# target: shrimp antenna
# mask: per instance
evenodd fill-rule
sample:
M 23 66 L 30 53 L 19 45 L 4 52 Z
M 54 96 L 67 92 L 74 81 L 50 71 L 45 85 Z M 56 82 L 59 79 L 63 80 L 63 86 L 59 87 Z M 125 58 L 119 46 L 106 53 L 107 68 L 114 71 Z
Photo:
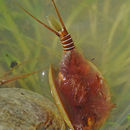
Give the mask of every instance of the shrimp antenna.
M 66 28 L 60 14 L 58 10 L 54 1 L 55 0 L 52 0 L 53 4 L 57 14 L 61 24 L 64 30 L 66 30 Z
M 52 32 L 56 34 L 58 37 L 59 35 L 59 33 L 54 30 L 44 23 L 35 17 L 25 9 L 20 5 L 21 4 L 16 3 L 18 6 L 20 8 L 27 14 L 29 15 L 39 23 L 43 25 L 44 27 L 48 29 Z
M 40 69 L 36 71 L 29 73 L 28 73 L 14 77 L 10 79 L 6 80 L 0 80 L 0 85 L 4 85 L 5 84 L 19 79 L 23 79 L 24 78 L 32 75 L 40 72 L 44 69 L 43 68 L 41 69 Z

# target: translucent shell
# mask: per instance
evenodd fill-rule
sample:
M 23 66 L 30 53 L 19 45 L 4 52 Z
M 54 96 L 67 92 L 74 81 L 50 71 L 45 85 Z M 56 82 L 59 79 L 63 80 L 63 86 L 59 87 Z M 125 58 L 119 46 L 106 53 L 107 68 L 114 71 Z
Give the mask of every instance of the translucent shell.
M 64 120 L 67 124 L 69 128 L 74 129 L 72 124 L 71 121 L 70 121 L 68 116 L 65 110 L 64 109 L 64 105 L 63 107 L 62 100 L 60 98 L 60 92 L 59 94 L 57 89 L 58 89 L 56 86 L 55 82 L 55 78 L 54 74 L 55 76 L 55 71 L 52 66 L 50 66 L 49 71 L 49 82 L 51 90 L 52 95 L 54 98 L 56 104 L 60 112 L 62 117 L 63 117 Z
M 79 130 L 77 129 L 86 130 L 96 130 L 101 127 L 101 126 L 105 121 L 107 118 L 109 113 L 113 106 L 113 104 L 111 104 L 110 97 L 109 89 L 103 77 L 94 64 L 83 58 L 83 56 L 74 49 L 74 50 L 67 52 L 64 53 L 60 66 L 59 70 L 57 71 L 51 66 L 49 70 L 49 77 L 50 87 L 58 108 L 67 124 L 71 129 L 74 129 Z

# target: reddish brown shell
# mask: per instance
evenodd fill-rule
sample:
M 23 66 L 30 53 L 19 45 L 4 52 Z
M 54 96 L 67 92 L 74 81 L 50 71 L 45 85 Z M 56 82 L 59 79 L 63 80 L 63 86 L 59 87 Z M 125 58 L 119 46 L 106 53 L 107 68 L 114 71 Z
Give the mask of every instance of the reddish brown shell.
M 56 92 L 59 97 L 64 110 L 74 129 L 93 130 L 95 130 L 99 128 L 104 122 L 106 120 L 109 113 L 113 106 L 113 104 L 111 104 L 110 98 L 109 89 L 104 79 L 101 74 L 94 65 L 85 59 L 84 60 L 83 56 L 74 49 L 74 50 L 67 52 L 64 53 L 63 59 L 61 63 L 59 71 L 57 74 L 57 78 L 53 78 L 56 77 L 54 70 L 52 69 L 52 78 L 56 88 Z

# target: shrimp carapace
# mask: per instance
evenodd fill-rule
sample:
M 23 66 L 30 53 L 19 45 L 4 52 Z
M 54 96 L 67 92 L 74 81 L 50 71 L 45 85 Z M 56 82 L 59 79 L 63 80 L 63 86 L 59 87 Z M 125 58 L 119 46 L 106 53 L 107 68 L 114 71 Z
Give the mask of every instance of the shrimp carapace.
M 49 74 L 50 80 L 49 79 L 50 85 L 50 87 L 55 87 L 55 89 L 51 88 L 54 98 L 58 96 L 60 101 L 55 100 L 57 101 L 55 102 L 60 102 L 63 104 L 57 103 L 59 108 L 63 111 L 66 111 L 61 113 L 66 113 L 68 118 L 71 123 L 70 125 L 70 123 L 66 121 L 71 129 L 80 130 L 78 129 L 85 130 L 98 130 L 106 120 L 111 110 L 114 106 L 111 102 L 111 98 L 108 86 L 103 77 L 94 64 L 93 64 L 83 57 L 76 49 L 69 51 L 65 52 L 58 71 L 58 74 L 52 66 L 51 65 Z

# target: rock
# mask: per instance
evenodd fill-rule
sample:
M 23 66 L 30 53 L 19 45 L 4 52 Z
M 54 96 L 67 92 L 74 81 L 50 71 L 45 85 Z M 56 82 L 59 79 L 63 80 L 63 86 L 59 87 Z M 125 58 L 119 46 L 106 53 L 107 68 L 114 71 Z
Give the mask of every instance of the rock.
M 18 88 L 1 88 L 0 91 L 0 130 L 46 130 L 63 130 L 65 129 L 65 125 L 63 120 L 59 114 L 59 113 L 55 105 L 50 101 L 46 98 L 38 94 L 31 91 Z

